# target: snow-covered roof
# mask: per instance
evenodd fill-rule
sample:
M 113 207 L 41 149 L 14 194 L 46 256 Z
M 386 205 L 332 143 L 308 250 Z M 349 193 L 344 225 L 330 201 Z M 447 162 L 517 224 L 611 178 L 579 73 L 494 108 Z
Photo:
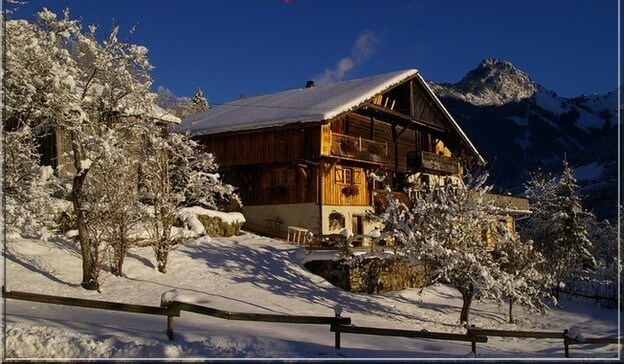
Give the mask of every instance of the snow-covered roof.
M 179 132 L 188 132 L 192 135 L 204 135 L 217 133 L 275 127 L 298 123 L 318 122 L 330 119 L 344 112 L 351 110 L 378 94 L 416 75 L 419 71 L 411 69 L 364 78 L 306 88 L 293 89 L 276 93 L 238 99 L 186 118 L 175 130 Z
M 154 105 L 150 116 L 156 119 L 172 124 L 180 124 L 182 120 L 178 117 L 168 112 L 159 106 L 155 104 Z
M 376 96 L 411 78 L 419 81 L 438 105 L 453 129 L 465 143 L 482 165 L 486 162 L 460 127 L 415 68 L 368 77 L 306 88 L 293 89 L 270 94 L 238 99 L 194 115 L 184 119 L 181 124 L 174 128 L 173 132 L 188 132 L 192 136 L 216 134 L 220 133 L 278 127 L 291 124 L 327 121 L 343 113 L 354 109 Z

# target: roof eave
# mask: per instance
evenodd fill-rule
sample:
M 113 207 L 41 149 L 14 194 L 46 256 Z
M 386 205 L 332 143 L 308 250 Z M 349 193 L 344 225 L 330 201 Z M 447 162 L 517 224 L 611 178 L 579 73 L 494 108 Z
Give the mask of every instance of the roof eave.
M 443 113 L 448 119 L 453 127 L 476 157 L 478 163 L 481 167 L 485 166 L 487 162 L 479 152 L 453 117 L 426 82 L 418 72 L 415 77 L 423 86 L 428 94 L 432 97 Z

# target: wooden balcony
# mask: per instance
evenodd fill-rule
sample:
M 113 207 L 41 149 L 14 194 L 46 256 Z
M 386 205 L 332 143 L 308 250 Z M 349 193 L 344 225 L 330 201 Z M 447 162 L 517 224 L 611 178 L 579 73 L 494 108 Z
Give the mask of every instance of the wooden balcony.
M 412 171 L 419 169 L 440 172 L 444 174 L 451 174 L 456 175 L 460 173 L 460 167 L 458 162 L 454 158 L 441 155 L 426 151 L 422 151 L 418 153 L 414 152 L 408 153 L 407 160 L 408 168 Z
M 511 215 L 526 215 L 530 214 L 530 205 L 528 199 L 524 198 L 489 193 L 485 195 L 485 199 L 488 200 L 493 201 L 494 205 L 500 208 L 505 212 Z
M 389 162 L 388 155 L 388 148 L 387 143 L 376 142 L 371 140 L 330 132 L 331 138 L 331 155 L 357 160 L 371 162 L 378 164 L 386 164 Z

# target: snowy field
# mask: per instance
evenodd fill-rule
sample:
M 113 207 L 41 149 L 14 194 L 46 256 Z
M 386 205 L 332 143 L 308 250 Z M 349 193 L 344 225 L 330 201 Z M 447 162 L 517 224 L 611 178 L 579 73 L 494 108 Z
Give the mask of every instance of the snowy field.
M 202 238 L 180 246 L 170 254 L 168 274 L 157 272 L 151 248 L 135 248 L 130 251 L 124 265 L 124 277 L 116 277 L 102 271 L 102 293 L 90 292 L 80 288 L 81 264 L 78 246 L 62 237 L 51 237 L 47 242 L 22 238 L 9 239 L 6 248 L 6 287 L 10 290 L 158 306 L 163 293 L 175 288 L 179 293 L 178 299 L 227 310 L 248 312 L 332 316 L 335 304 L 343 307 L 343 316 L 351 317 L 353 325 L 460 333 L 466 332 L 458 323 L 461 300 L 459 293 L 450 286 L 436 285 L 422 290 L 413 289 L 376 295 L 350 293 L 335 287 L 304 269 L 301 262 L 307 259 L 304 248 L 249 233 L 238 237 L 212 239 Z M 306 325 L 231 321 L 185 312 L 175 319 L 175 341 L 166 339 L 166 317 L 5 300 L 6 358 L 319 358 L 472 358 L 470 343 L 346 334 L 342 334 L 342 350 L 334 349 L 334 336 L 327 325 Z M 572 300 L 564 296 L 561 300 L 562 308 L 552 308 L 546 316 L 526 313 L 520 308 L 515 309 L 516 324 L 507 323 L 506 306 L 477 302 L 472 305 L 471 322 L 479 327 L 495 329 L 559 331 L 570 327 L 589 337 L 618 335 L 618 310 L 594 306 L 592 301 Z M 487 344 L 477 344 L 477 358 L 564 358 L 563 343 L 559 340 L 543 340 L 504 338 L 491 338 Z M 618 358 L 618 345 L 571 345 L 571 358 Z

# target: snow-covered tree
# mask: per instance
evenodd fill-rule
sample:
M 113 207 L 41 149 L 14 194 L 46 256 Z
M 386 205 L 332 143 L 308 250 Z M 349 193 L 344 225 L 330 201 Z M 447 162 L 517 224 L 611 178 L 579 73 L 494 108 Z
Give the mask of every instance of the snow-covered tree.
M 513 305 L 520 305 L 531 311 L 544 312 L 549 308 L 545 302 L 554 299 L 550 294 L 552 282 L 550 276 L 541 272 L 540 268 L 545 262 L 543 256 L 534 249 L 532 241 L 523 242 L 517 233 L 505 229 L 495 232 L 503 235 L 502 239 L 498 239 L 497 243 L 493 250 L 493 254 L 500 265 L 500 269 L 504 274 L 500 274 L 503 295 L 507 298 L 509 306 L 509 322 L 513 323 Z
M 138 188 L 139 169 L 144 158 L 141 137 L 155 133 L 154 127 L 149 123 L 131 119 L 125 121 L 126 126 L 116 131 L 124 133 L 119 138 L 134 142 L 119 143 L 123 150 L 105 154 L 91 166 L 86 191 L 86 201 L 91 230 L 94 241 L 106 251 L 110 267 L 111 273 L 118 276 L 122 276 L 124 259 L 128 250 L 140 237 L 140 230 L 146 217 L 145 211 Z
M 147 59 L 145 47 L 124 43 L 118 40 L 118 27 L 114 28 L 102 42 L 96 38 L 96 27 L 90 26 L 85 32 L 79 22 L 71 19 L 67 10 L 61 18 L 44 8 L 33 23 L 22 20 L 8 20 L 3 23 L 6 36 L 5 59 L 6 70 L 3 84 L 4 104 L 3 142 L 12 144 L 4 161 L 4 186 L 15 192 L 10 207 L 19 206 L 19 202 L 41 195 L 51 196 L 45 189 L 25 193 L 19 184 L 39 187 L 48 181 L 51 169 L 38 167 L 37 141 L 47 133 L 64 136 L 57 143 L 67 142 L 70 152 L 63 159 L 69 158 L 73 173 L 71 186 L 72 212 L 83 259 L 82 287 L 92 290 L 99 290 L 99 275 L 104 249 L 110 251 L 112 273 L 121 274 L 125 254 L 140 224 L 150 209 L 142 207 L 140 203 L 152 199 L 155 220 L 159 221 L 158 240 L 167 244 L 166 250 L 158 248 L 159 269 L 164 270 L 173 225 L 178 216 L 178 209 L 183 203 L 194 203 L 215 208 L 230 198 L 237 199 L 232 187 L 221 183 L 212 155 L 201 154 L 195 143 L 184 137 L 164 134 L 162 125 L 155 124 L 151 117 L 155 95 L 150 92 L 152 67 Z M 9 214 L 14 218 L 19 213 L 10 209 Z
M 586 228 L 589 234 L 589 237 L 595 247 L 593 254 L 596 260 L 597 266 L 597 270 L 601 273 L 613 276 L 618 276 L 618 268 L 621 264 L 621 257 L 619 256 L 618 247 L 622 243 L 618 239 L 617 225 L 612 224 L 609 220 L 598 221 L 592 219 L 586 223 Z M 623 216 L 620 212 L 620 218 Z M 622 211 L 622 206 L 619 210 Z
M 143 179 L 140 183 L 149 197 L 154 207 L 150 230 L 152 238 L 151 243 L 155 253 L 158 264 L 158 270 L 165 273 L 170 249 L 187 236 L 172 233 L 172 229 L 179 216 L 180 207 L 197 205 L 212 209 L 222 209 L 231 202 L 243 205 L 231 185 L 223 183 L 217 171 L 218 167 L 212 154 L 203 152 L 197 143 L 183 134 L 172 133 L 161 137 L 152 136 L 147 144 L 145 151 L 150 157 L 142 170 Z
M 39 166 L 39 156 L 35 139 L 29 126 L 25 125 L 16 130 L 8 130 L 4 124 L 3 135 L 3 192 L 5 196 L 4 213 L 5 226 L 9 233 L 15 233 L 22 232 L 43 237 L 47 236 L 47 231 L 53 228 L 53 218 L 56 211 L 51 194 L 61 192 L 61 188 L 53 173 L 52 166 Z
M 168 112 L 183 119 L 198 112 L 195 104 L 192 98 L 186 97 L 178 97 L 170 90 L 161 86 L 156 89 L 156 98 L 155 103 Z
M 203 96 L 203 93 L 201 89 L 197 88 L 194 93 L 191 99 L 192 104 L 195 111 L 195 112 L 199 112 L 207 110 L 209 108 L 209 104 L 207 99 Z
M 7 71 L 4 78 L 3 89 L 5 96 L 4 110 L 7 120 L 17 130 L 22 124 L 40 132 L 63 132 L 71 146 L 71 159 L 75 173 L 72 184 L 72 200 L 83 260 L 83 275 L 82 286 L 87 289 L 99 289 L 100 246 L 93 237 L 89 225 L 92 220 L 87 209 L 91 167 L 114 168 L 114 165 L 104 166 L 105 161 L 115 160 L 114 154 L 124 151 L 123 144 L 127 142 L 123 129 L 128 125 L 122 121 L 129 117 L 142 121 L 150 111 L 153 99 L 149 89 L 152 81 L 148 74 L 152 67 L 146 59 L 147 48 L 120 42 L 117 37 L 118 28 L 114 28 L 102 43 L 95 38 L 96 27 L 91 26 L 85 33 L 79 22 L 69 18 L 69 12 L 65 11 L 61 19 L 45 8 L 37 14 L 37 19 L 33 24 L 23 20 L 9 20 L 5 22 L 6 45 L 5 54 Z
M 525 232 L 526 236 L 534 241 L 536 247 L 545 257 L 548 263 L 546 267 L 556 280 L 560 280 L 580 270 L 586 270 L 594 268 L 596 263 L 592 255 L 593 247 L 584 224 L 592 218 L 592 214 L 584 210 L 581 205 L 581 198 L 575 194 L 579 187 L 568 162 L 564 159 L 562 175 L 558 178 L 542 174 L 534 174 L 526 185 L 526 195 L 531 202 L 533 212 L 530 217 Z
M 500 277 L 503 273 L 490 251 L 484 232 L 489 228 L 498 224 L 499 210 L 486 195 L 490 188 L 484 184 L 488 175 L 483 175 L 468 182 L 465 188 L 456 188 L 449 186 L 432 189 L 421 189 L 413 194 L 413 200 L 409 205 L 388 194 L 388 206 L 384 212 L 378 216 L 371 216 L 373 220 L 384 224 L 383 236 L 394 238 L 399 247 L 396 255 L 415 264 L 426 262 L 432 282 L 448 282 L 461 293 L 463 301 L 460 317 L 460 322 L 468 322 L 471 304 L 474 298 L 500 300 L 502 293 Z

